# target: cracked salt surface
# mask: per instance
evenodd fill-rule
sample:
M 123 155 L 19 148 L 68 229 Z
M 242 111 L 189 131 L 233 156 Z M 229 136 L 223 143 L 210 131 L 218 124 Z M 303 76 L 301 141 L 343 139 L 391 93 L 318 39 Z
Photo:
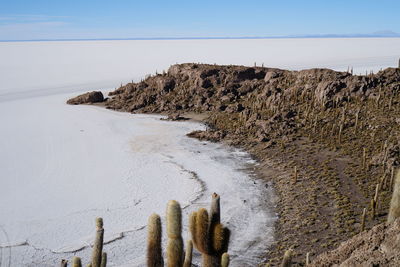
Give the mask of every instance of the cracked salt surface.
M 150 115 L 135 115 L 116 112 L 93 106 L 71 106 L 63 104 L 70 95 L 56 95 L 44 97 L 26 99 L 0 103 L 0 110 L 2 125 L 0 136 L 0 166 L 2 170 L 0 193 L 2 200 L 0 204 L 0 223 L 8 237 L 0 233 L 0 243 L 5 258 L 11 250 L 11 266 L 55 266 L 63 258 L 71 259 L 75 255 L 81 256 L 86 264 L 90 256 L 90 246 L 94 236 L 94 219 L 99 216 L 103 217 L 106 231 L 104 251 L 108 251 L 110 266 L 145 266 L 146 226 L 148 216 L 155 211 L 164 217 L 167 202 L 171 199 L 178 200 L 183 208 L 184 236 L 186 240 L 188 213 L 200 207 L 208 207 L 211 193 L 216 191 L 221 195 L 222 221 L 233 230 L 230 251 L 233 266 L 253 266 L 264 253 L 272 238 L 274 216 L 266 206 L 269 202 L 268 198 L 271 193 L 257 180 L 244 170 L 254 164 L 246 153 L 222 145 L 198 141 L 184 136 L 190 131 L 204 129 L 203 125 L 193 122 L 169 122 L 160 120 L 160 116 Z

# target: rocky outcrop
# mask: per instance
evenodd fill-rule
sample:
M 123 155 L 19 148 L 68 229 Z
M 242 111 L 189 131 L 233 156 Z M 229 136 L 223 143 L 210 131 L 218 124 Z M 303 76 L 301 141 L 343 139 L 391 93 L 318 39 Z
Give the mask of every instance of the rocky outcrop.
M 332 266 L 350 267 L 357 266 L 391 266 L 395 267 L 400 266 L 400 219 L 398 219 L 389 225 L 380 224 L 372 228 L 371 230 L 363 232 L 344 242 L 336 249 L 332 251 L 324 253 L 315 258 L 309 266 L 317 267 Z
M 289 71 L 271 68 L 235 66 L 221 66 L 201 64 L 180 64 L 171 66 L 167 73 L 150 77 L 139 83 L 130 83 L 111 93 L 112 99 L 107 104 L 108 108 L 132 112 L 154 112 L 187 110 L 196 111 L 213 111 L 240 112 L 244 109 L 240 105 L 247 98 L 254 97 L 270 106 L 277 105 L 282 99 L 286 99 L 295 94 L 312 94 L 314 99 L 328 107 L 354 96 L 360 96 L 370 98 L 378 97 L 379 88 L 384 86 L 396 91 L 400 89 L 400 69 L 390 68 L 375 74 L 364 76 L 358 76 L 345 72 L 338 72 L 327 69 L 314 69 L 298 71 Z
M 314 114 L 319 108 L 323 111 L 339 110 L 349 103 L 360 103 L 368 101 L 375 101 L 377 106 L 381 105 L 384 100 L 391 106 L 399 105 L 393 97 L 397 95 L 400 90 L 400 68 L 389 68 L 373 74 L 359 76 L 346 72 L 339 72 L 328 69 L 313 69 L 297 71 L 291 71 L 273 68 L 236 66 L 224 66 L 188 63 L 174 65 L 169 68 L 168 72 L 149 77 L 138 83 L 129 83 L 110 93 L 111 98 L 105 104 L 106 108 L 135 113 L 160 113 L 205 112 L 218 113 L 222 116 L 238 116 L 239 123 L 244 123 L 242 131 L 251 131 L 254 141 L 275 143 L 274 139 L 283 137 L 290 141 L 286 136 L 295 133 L 308 120 L 317 125 L 318 116 L 314 119 Z M 318 125 L 333 123 L 335 118 L 321 119 Z M 356 108 L 349 111 L 351 117 L 358 112 Z M 335 131 L 339 130 L 339 125 L 334 125 L 330 127 Z M 345 128 L 351 127 L 355 122 L 341 126 Z M 220 135 L 232 139 L 232 134 Z M 389 157 L 390 166 L 396 160 Z M 239 134 L 242 129 L 235 129 L 235 135 Z M 236 138 L 234 143 L 238 143 L 241 139 Z M 210 121 L 213 126 L 218 126 L 214 122 Z M 366 108 L 362 104 L 359 108 Z M 299 121 L 300 116 L 305 117 Z
M 86 104 L 90 104 L 94 103 L 103 102 L 104 101 L 104 97 L 101 91 L 92 91 L 78 96 L 70 99 L 67 102 L 67 104 L 73 105 Z

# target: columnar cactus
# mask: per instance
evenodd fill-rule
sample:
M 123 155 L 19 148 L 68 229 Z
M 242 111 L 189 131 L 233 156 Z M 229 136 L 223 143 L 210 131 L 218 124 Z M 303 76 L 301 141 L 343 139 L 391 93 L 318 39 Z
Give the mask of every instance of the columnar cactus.
M 162 254 L 162 248 L 161 244 L 162 238 L 162 232 L 161 221 L 160 216 L 156 214 L 152 214 L 149 218 L 148 223 L 148 227 L 147 250 L 147 267 L 163 267 L 164 265 Z
M 74 257 L 72 263 L 72 267 L 82 267 L 81 260 L 79 257 Z
M 221 257 L 223 253 L 227 251 L 229 240 L 229 230 L 220 223 L 220 196 L 215 193 L 212 196 L 210 212 L 209 214 L 206 209 L 202 208 L 197 211 L 192 213 L 189 220 L 189 226 L 191 233 L 193 242 L 195 246 L 202 254 L 202 267 L 221 267 Z
M 363 211 L 361 219 L 361 231 L 362 233 L 365 229 L 366 213 L 366 208 L 364 208 Z
M 395 179 L 393 191 L 389 211 L 387 222 L 390 223 L 394 221 L 396 219 L 400 217 L 400 171 L 398 171 Z
M 174 200 L 170 200 L 168 204 L 167 211 L 167 233 L 168 237 L 167 250 L 167 267 L 177 267 L 183 265 L 183 240 L 181 235 L 182 227 L 182 221 L 181 208 L 178 202 Z
M 101 266 L 102 254 L 103 242 L 104 234 L 103 223 L 103 219 L 101 218 L 96 218 L 96 236 L 93 247 L 92 258 L 92 262 L 91 260 L 92 267 L 99 267 Z

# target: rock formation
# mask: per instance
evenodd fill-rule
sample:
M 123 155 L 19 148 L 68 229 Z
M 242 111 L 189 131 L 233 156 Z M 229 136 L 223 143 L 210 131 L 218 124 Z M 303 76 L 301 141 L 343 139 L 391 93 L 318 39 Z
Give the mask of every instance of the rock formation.
M 104 101 L 104 97 L 101 91 L 93 91 L 75 97 L 68 100 L 67 103 L 68 104 L 73 105 L 86 104 L 90 104 L 94 103 L 103 102 Z

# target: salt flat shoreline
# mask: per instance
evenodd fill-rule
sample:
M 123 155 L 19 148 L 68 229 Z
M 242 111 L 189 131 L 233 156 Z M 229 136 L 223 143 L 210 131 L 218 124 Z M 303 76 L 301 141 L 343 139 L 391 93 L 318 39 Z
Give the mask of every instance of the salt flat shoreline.
M 116 266 L 144 266 L 144 262 L 147 218 L 154 211 L 165 217 L 165 206 L 168 200 L 175 199 L 185 208 L 192 199 L 196 202 L 183 210 L 184 228 L 189 214 L 194 208 L 208 207 L 210 194 L 214 191 L 221 193 L 223 219 L 237 234 L 232 237 L 232 264 L 243 266 L 253 266 L 255 260 L 262 256 L 261 244 L 271 241 L 263 239 L 251 244 L 258 237 L 253 230 L 257 224 L 266 232 L 270 231 L 274 214 L 266 214 L 256 199 L 248 196 L 258 195 L 260 191 L 248 176 L 244 167 L 253 162 L 244 152 L 221 145 L 202 142 L 186 137 L 185 133 L 205 127 L 196 121 L 173 122 L 161 121 L 161 115 L 134 115 L 109 110 L 96 106 L 71 106 L 65 104 L 65 94 L 0 103 L 0 110 L 18 109 L 20 113 L 8 121 L 4 121 L 2 135 L 7 142 L 0 145 L 5 151 L 14 142 L 25 148 L 39 156 L 33 158 L 28 154 L 13 153 L 2 160 L 3 164 L 20 155 L 26 156 L 24 168 L 20 168 L 17 178 L 13 178 L 13 165 L 2 170 L 16 183 L 20 177 L 30 177 L 29 181 L 38 181 L 38 186 L 45 184 L 48 192 L 53 193 L 52 184 L 61 192 L 51 202 L 46 200 L 51 194 L 39 194 L 45 201 L 53 204 L 44 206 L 36 213 L 37 204 L 25 213 L 23 199 L 34 205 L 34 200 L 28 200 L 30 196 L 38 198 L 35 193 L 23 197 L 11 207 L 23 205 L 19 212 L 24 227 L 0 219 L 11 239 L 9 243 L 0 235 L 0 244 L 11 244 L 11 263 L 23 266 L 55 266 L 61 258 L 71 259 L 74 254 L 81 256 L 84 261 L 89 258 L 94 218 L 100 216 L 104 219 L 109 260 Z M 206 184 L 206 191 L 197 196 L 201 187 L 192 176 L 192 171 L 197 173 Z M 24 129 L 31 124 L 36 125 L 27 128 L 31 137 L 39 136 L 34 143 L 29 143 L 20 127 Z M 5 200 L 12 198 L 19 191 L 14 189 L 14 194 L 3 195 Z M 248 247 L 247 254 L 238 254 L 242 246 Z M 59 198 L 67 198 L 65 210 Z M 31 183 L 24 182 L 17 187 L 23 189 Z M 89 198 L 86 193 L 78 194 L 86 190 L 94 193 Z M 8 210 L 2 207 L 3 215 L 8 214 Z M 255 236 L 244 241 L 243 236 Z M 93 182 L 97 185 L 95 190 L 91 190 Z M 145 160 L 155 153 L 154 159 Z M 243 243 L 235 242 L 239 236 Z M 12 222 L 12 216 L 5 216 Z M 158 162 L 152 167 L 151 162 Z M 29 192 L 36 192 L 33 187 Z M 13 123 L 17 117 L 18 124 Z M 54 216 L 52 208 L 56 209 Z
M 184 63 L 171 66 L 167 72 L 150 76 L 138 83 L 127 83 L 109 94 L 110 98 L 105 102 L 106 108 L 133 113 L 149 113 L 172 114 L 171 119 L 188 111 L 200 113 L 211 111 L 203 120 L 209 127 L 204 131 L 193 131 L 187 136 L 242 148 L 255 158 L 263 168 L 258 169 L 259 176 L 272 181 L 277 197 L 277 210 L 279 221 L 276 226 L 276 242 L 268 253 L 268 261 L 277 265 L 286 249 L 295 249 L 294 262 L 303 263 L 307 252 L 312 257 L 337 247 L 341 242 L 358 233 L 360 213 L 369 202 L 377 176 L 382 176 L 382 168 L 377 167 L 380 163 L 388 161 L 388 167 L 384 166 L 384 174 L 396 161 L 396 157 L 381 159 L 378 165 L 376 158 L 381 156 L 382 147 L 387 147 L 388 139 L 393 141 L 391 156 L 396 154 L 396 139 L 387 133 L 398 134 L 393 117 L 380 109 L 389 109 L 396 114 L 399 110 L 392 104 L 397 102 L 399 68 L 388 68 L 378 72 L 355 76 L 351 70 L 339 72 L 329 69 L 309 69 L 298 71 L 253 66 Z M 371 168 L 363 172 L 358 163 L 359 154 L 367 145 L 371 155 Z M 386 191 L 382 199 L 382 214 L 387 211 L 390 194 Z M 384 215 L 373 218 L 367 222 L 367 229 L 384 220 Z M 386 132 L 370 133 L 371 129 L 394 129 Z M 370 134 L 379 135 L 378 142 L 370 142 Z M 381 106 L 375 104 L 378 100 L 383 102 Z M 342 126 L 337 125 L 340 115 Z

